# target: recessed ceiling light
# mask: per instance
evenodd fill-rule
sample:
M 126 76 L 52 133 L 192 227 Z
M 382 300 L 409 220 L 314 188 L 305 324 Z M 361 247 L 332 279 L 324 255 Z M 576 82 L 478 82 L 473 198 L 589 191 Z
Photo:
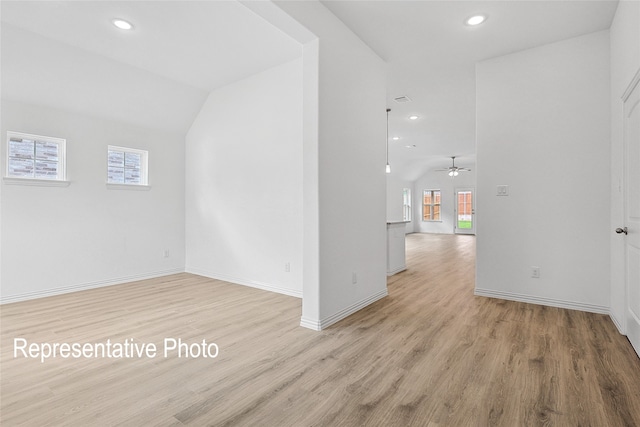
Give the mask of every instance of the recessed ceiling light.
M 408 117 L 410 118 L 408 119 L 412 120 L 416 120 L 420 117 L 416 115 L 412 115 Z
M 480 24 L 486 21 L 487 17 L 486 15 L 474 15 L 465 20 L 466 25 L 473 26 L 479 25 Z
M 401 138 L 397 136 L 394 136 L 392 139 L 395 141 L 399 140 Z
M 129 22 L 125 20 L 121 19 L 113 19 L 112 21 L 113 25 L 120 29 L 125 30 L 131 30 L 134 26 Z

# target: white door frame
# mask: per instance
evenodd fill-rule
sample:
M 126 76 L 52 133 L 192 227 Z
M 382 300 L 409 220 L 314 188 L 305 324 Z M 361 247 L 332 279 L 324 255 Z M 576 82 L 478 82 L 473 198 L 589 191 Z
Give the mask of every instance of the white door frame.
M 640 68 L 629 85 L 622 98 L 624 115 L 623 126 L 623 150 L 624 156 L 623 169 L 623 200 L 624 224 L 620 224 L 620 228 L 616 230 L 625 240 L 624 247 L 624 271 L 625 291 L 624 318 L 626 334 L 636 352 L 640 357 L 640 286 L 637 282 L 640 275 L 640 266 L 635 264 L 636 255 L 640 253 L 640 213 L 631 211 L 638 206 L 631 207 L 632 198 L 638 191 L 638 187 L 633 187 L 631 182 L 637 178 L 631 176 L 631 161 L 640 161 L 640 129 L 636 129 L 635 138 L 630 136 L 630 127 L 628 119 L 633 111 L 636 115 L 640 108 Z M 633 164 L 633 169 L 636 173 L 637 166 Z
M 474 187 L 456 187 L 454 190 L 454 234 L 475 234 L 475 216 L 476 196 Z M 462 191 L 470 191 L 472 194 L 472 208 L 471 221 L 472 227 L 469 229 L 458 229 L 458 192 Z

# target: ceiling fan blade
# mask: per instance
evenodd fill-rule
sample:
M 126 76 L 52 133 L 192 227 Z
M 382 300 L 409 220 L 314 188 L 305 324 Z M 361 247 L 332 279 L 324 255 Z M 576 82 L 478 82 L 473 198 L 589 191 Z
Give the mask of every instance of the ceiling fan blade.
M 461 171 L 471 171 L 471 169 L 467 168 L 459 168 L 456 170 Z
M 433 171 L 448 171 L 452 169 L 448 168 L 446 169 L 436 169 Z

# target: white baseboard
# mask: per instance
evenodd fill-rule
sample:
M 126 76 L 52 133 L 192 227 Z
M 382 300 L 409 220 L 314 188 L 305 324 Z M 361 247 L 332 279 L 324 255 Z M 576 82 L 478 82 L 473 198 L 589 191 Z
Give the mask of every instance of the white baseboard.
M 401 272 L 407 270 L 406 266 L 401 266 L 403 267 L 400 267 L 391 271 L 388 271 L 387 273 L 387 277 L 389 277 Z
M 474 295 L 501 299 L 547 306 L 588 312 L 602 314 L 610 315 L 609 307 L 585 303 L 547 298 L 523 294 L 492 290 L 487 289 L 475 288 Z
M 626 335 L 626 331 L 624 327 L 622 322 L 621 322 L 610 312 L 609 311 L 609 316 L 616 327 L 620 334 L 625 335 Z
M 248 279 L 244 279 L 214 272 L 198 268 L 190 267 L 185 267 L 186 272 L 214 279 L 259 289 L 295 297 L 302 298 L 302 291 L 285 288 L 275 285 Z
M 102 287 L 116 285 L 134 281 L 150 279 L 185 272 L 182 268 L 173 269 L 153 272 L 116 278 L 67 286 L 15 295 L 5 296 L 0 296 L 0 304 L 4 304 L 46 297 L 74 292 Z
M 627 337 L 630 343 L 638 356 L 640 357 L 640 319 L 635 315 L 631 309 L 627 308 L 627 315 L 630 320 L 627 324 Z
M 302 317 L 301 320 L 300 326 L 319 331 L 332 325 L 367 306 L 388 295 L 388 291 L 385 287 L 385 289 L 343 309 L 332 315 L 318 321 L 313 319 Z
M 300 326 L 317 331 L 318 331 L 322 330 L 321 321 L 313 320 L 308 318 L 302 317 L 301 319 Z

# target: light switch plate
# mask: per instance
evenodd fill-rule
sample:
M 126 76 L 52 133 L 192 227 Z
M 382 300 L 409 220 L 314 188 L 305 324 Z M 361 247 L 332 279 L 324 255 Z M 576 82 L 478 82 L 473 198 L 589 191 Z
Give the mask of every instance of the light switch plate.
M 509 194 L 509 190 L 508 185 L 498 185 L 497 188 L 497 195 L 500 196 L 508 196 Z

